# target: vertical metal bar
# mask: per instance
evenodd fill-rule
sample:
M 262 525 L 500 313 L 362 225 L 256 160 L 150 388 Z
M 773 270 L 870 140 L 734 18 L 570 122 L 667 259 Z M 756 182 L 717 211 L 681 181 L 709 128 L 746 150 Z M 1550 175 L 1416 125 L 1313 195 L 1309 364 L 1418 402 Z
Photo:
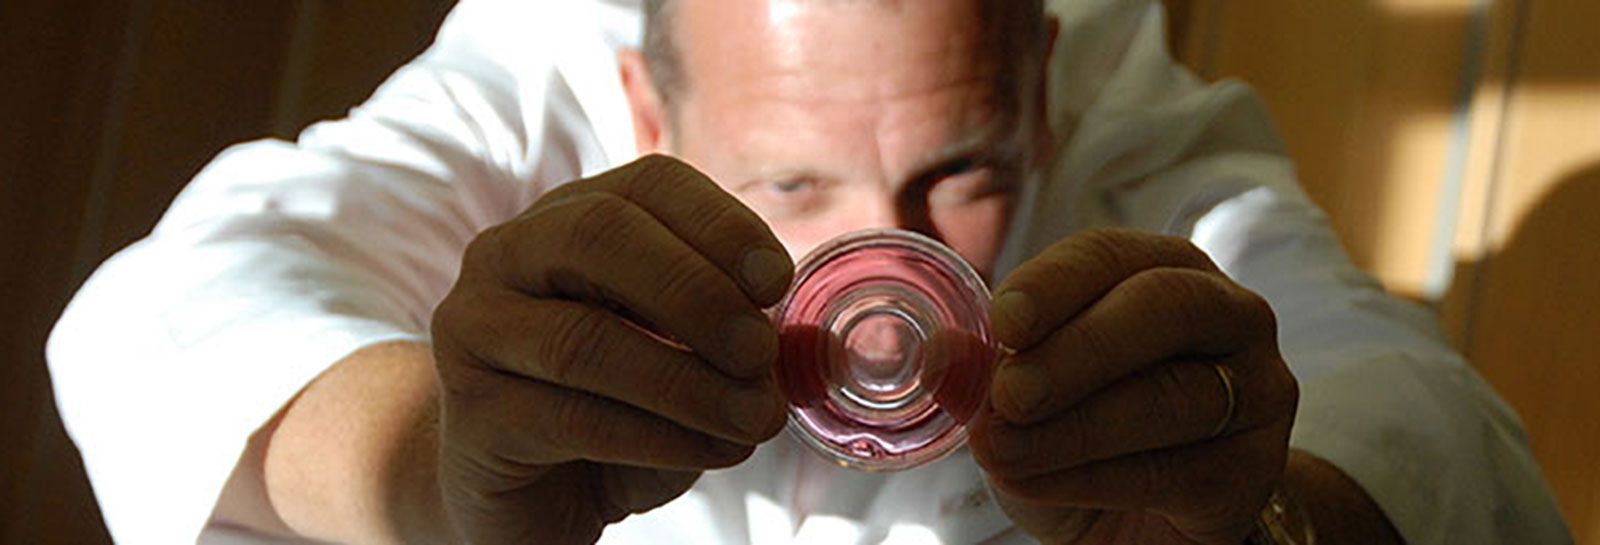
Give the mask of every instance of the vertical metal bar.
M 1452 284 L 1454 272 L 1454 246 L 1472 146 L 1473 114 L 1474 99 L 1485 73 L 1484 63 L 1490 16 L 1493 0 L 1477 0 L 1471 8 L 1464 45 L 1463 58 L 1447 152 L 1438 194 L 1434 228 L 1423 278 L 1422 294 L 1427 300 L 1438 303 Z
M 1467 290 L 1463 320 L 1461 349 L 1469 358 L 1478 318 L 1477 314 L 1485 276 L 1494 263 L 1491 256 L 1493 241 L 1492 236 L 1497 217 L 1499 197 L 1504 183 L 1504 168 L 1506 149 L 1505 131 L 1509 124 L 1505 120 L 1512 119 L 1517 87 L 1520 81 L 1520 71 L 1531 2 L 1527 0 L 1500 0 L 1513 2 L 1514 9 L 1508 37 L 1506 66 L 1499 107 L 1502 122 L 1497 124 L 1500 133 L 1493 136 L 1494 142 L 1485 195 L 1485 210 L 1477 239 L 1479 247 L 1475 250 L 1480 259 Z

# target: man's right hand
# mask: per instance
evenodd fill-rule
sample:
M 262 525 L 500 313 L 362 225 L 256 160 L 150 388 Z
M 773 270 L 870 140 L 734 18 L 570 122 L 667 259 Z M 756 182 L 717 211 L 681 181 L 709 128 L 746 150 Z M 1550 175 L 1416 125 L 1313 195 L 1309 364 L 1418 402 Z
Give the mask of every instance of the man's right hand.
M 777 336 L 760 309 L 779 300 L 794 270 L 781 244 L 756 215 L 692 167 L 671 158 L 653 156 L 547 193 L 519 217 L 481 233 L 468 247 L 458 281 L 434 313 L 432 331 L 441 389 L 439 484 L 456 534 L 473 543 L 592 543 L 605 525 L 660 505 L 687 491 L 702 470 L 737 465 L 781 429 L 786 413 L 770 372 L 777 353 Z

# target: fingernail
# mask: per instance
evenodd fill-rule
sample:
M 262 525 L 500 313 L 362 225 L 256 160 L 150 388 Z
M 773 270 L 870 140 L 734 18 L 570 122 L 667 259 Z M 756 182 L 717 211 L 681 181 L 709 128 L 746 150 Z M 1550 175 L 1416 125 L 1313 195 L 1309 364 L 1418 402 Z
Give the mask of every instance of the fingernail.
M 760 391 L 738 391 L 729 395 L 723 400 L 722 407 L 726 419 L 751 439 L 763 439 L 773 426 L 773 420 L 777 418 L 775 412 L 781 408 L 781 404 L 770 395 Z
M 1044 403 L 1049 389 L 1049 377 L 1036 364 L 1022 364 L 1018 363 L 1002 367 L 995 380 L 997 389 L 994 404 L 1007 419 L 1014 422 L 1024 421 Z
M 732 367 L 729 371 L 739 378 L 756 378 L 764 374 L 776 356 L 777 344 L 777 337 L 771 325 L 766 321 L 750 315 L 738 315 L 725 322 L 721 329 L 727 357 Z
M 787 256 L 769 248 L 761 247 L 747 252 L 743 258 L 740 271 L 747 289 L 756 294 L 766 294 L 775 289 L 776 285 L 786 280 L 790 266 Z
M 1024 334 L 1032 328 L 1036 319 L 1034 306 L 1030 298 L 1024 292 L 1008 290 L 1003 292 L 994 299 L 992 305 L 995 316 L 1010 323 L 1015 329 L 1015 334 Z

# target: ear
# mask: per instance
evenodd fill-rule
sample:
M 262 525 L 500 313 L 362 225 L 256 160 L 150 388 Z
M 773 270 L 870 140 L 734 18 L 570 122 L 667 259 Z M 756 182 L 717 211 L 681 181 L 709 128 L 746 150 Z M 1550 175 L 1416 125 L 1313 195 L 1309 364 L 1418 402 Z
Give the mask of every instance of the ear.
M 641 51 L 625 47 L 617 53 L 621 80 L 630 108 L 637 150 L 641 155 L 666 152 L 670 147 L 669 123 L 664 104 L 648 69 L 648 64 Z

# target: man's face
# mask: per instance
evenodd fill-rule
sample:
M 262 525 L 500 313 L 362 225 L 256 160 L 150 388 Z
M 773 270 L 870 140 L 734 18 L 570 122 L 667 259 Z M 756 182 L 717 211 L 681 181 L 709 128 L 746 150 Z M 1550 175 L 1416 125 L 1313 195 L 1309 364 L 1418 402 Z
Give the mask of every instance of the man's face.
M 674 96 L 675 117 L 664 125 L 662 140 L 668 151 L 701 169 L 764 218 L 796 259 L 831 238 L 853 230 L 895 227 L 923 232 L 945 241 L 989 278 L 1016 194 L 1031 170 L 1044 116 L 1035 113 L 1038 79 L 1025 79 L 1015 49 L 1002 46 L 1002 34 L 1013 30 L 980 12 L 984 0 L 854 1 L 814 0 L 685 0 L 677 3 L 676 36 L 688 88 Z

